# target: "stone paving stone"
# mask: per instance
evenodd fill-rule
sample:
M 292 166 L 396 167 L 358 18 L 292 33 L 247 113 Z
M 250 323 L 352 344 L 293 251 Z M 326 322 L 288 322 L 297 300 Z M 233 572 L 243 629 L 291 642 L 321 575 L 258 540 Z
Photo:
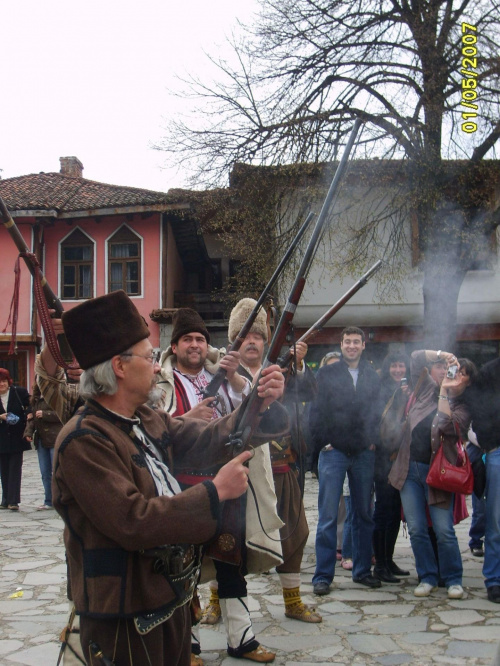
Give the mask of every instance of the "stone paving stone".
M 318 658 L 331 658 L 337 655 L 343 649 L 342 645 L 331 646 L 312 651 L 310 654 L 317 659 Z
M 480 642 L 450 641 L 447 648 L 446 653 L 447 655 L 467 658 L 478 658 L 491 660 L 495 654 L 497 645 L 494 643 L 489 644 Z
M 408 633 L 404 635 L 404 637 L 398 639 L 405 643 L 409 644 L 408 643 L 416 645 L 426 645 L 431 644 L 436 642 L 446 635 L 443 633 L 437 633 L 425 632 L 423 631 L 419 633 Z
M 378 636 L 367 634 L 356 634 L 358 635 L 348 637 L 349 644 L 356 651 L 372 655 L 387 652 L 394 652 L 398 651 L 398 647 L 392 638 L 385 636 Z
M 356 589 L 342 590 L 332 590 L 331 594 L 326 596 L 332 596 L 336 599 L 339 599 L 343 601 L 360 602 L 364 602 L 368 601 L 372 602 L 383 601 L 389 602 L 398 600 L 397 596 L 388 592 L 381 591 L 380 588 L 375 590 L 364 587 L 360 589 L 356 585 Z
M 334 614 L 341 613 L 356 613 L 356 609 L 352 607 L 345 603 L 339 602 L 328 602 L 326 603 L 317 603 L 317 607 L 320 613 L 330 613 Z M 317 601 L 319 602 L 319 597 Z
M 381 664 L 384 666 L 399 666 L 403 664 L 409 663 L 413 661 L 413 656 L 406 654 L 395 654 L 391 655 L 388 655 L 376 658 L 376 662 Z
M 18 652 L 14 655 L 10 655 L 4 658 L 7 664 L 14 663 L 26 666 L 38 666 L 55 664 L 59 653 L 59 649 L 57 645 L 49 643 L 44 645 L 35 646 Z
M 0 655 L 7 654 L 11 653 L 20 649 L 23 647 L 23 643 L 21 641 L 11 640 L 0 640 Z
M 368 615 L 372 614 L 379 615 L 407 615 L 413 612 L 415 605 L 407 604 L 374 604 L 372 605 L 367 605 L 362 607 L 363 612 Z
M 42 585 L 53 584 L 59 582 L 64 582 L 66 578 L 65 574 L 59 573 L 32 572 L 27 574 L 23 581 L 23 585 Z
M 464 641 L 494 641 L 496 644 L 500 638 L 498 628 L 497 626 L 476 626 L 472 627 L 452 628 L 449 633 L 451 637 Z
M 384 620 L 374 623 L 374 629 L 380 634 L 406 634 L 410 632 L 425 632 L 427 628 L 427 617 L 416 617 L 406 618 L 402 617 L 386 620 Z
M 20 571 L 34 569 L 38 568 L 42 566 L 46 566 L 54 563 L 55 560 L 35 560 L 28 562 L 21 562 L 5 565 L 3 568 L 4 571 L 9 571 L 11 570 L 16 571 Z
M 462 626 L 467 626 L 477 622 L 481 622 L 484 618 L 477 612 L 469 610 L 458 610 L 456 611 L 445 611 L 437 612 L 437 614 L 443 623 L 447 625 Z

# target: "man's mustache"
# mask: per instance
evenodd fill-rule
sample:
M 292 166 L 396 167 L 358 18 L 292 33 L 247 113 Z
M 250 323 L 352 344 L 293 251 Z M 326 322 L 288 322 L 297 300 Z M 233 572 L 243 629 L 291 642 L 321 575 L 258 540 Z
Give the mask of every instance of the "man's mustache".
M 257 351 L 258 353 L 258 348 L 253 344 L 248 344 L 246 347 L 246 351 L 252 351 L 250 350 Z

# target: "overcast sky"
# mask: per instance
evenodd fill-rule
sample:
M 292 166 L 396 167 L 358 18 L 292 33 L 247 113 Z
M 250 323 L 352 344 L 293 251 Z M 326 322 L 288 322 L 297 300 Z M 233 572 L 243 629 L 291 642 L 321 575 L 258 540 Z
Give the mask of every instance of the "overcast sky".
M 167 90 L 179 86 L 174 76 L 210 71 L 203 50 L 216 55 L 224 46 L 225 39 L 236 27 L 236 20 L 250 21 L 257 8 L 256 0 L 57 0 L 3 0 L 1 49 L 0 156 L 0 177 L 6 178 L 33 173 L 59 171 L 61 156 L 77 156 L 84 165 L 84 178 L 108 183 L 166 191 L 170 188 L 186 186 L 185 174 L 176 172 L 174 163 L 164 171 L 165 155 L 150 147 L 163 136 L 164 117 L 180 103 Z

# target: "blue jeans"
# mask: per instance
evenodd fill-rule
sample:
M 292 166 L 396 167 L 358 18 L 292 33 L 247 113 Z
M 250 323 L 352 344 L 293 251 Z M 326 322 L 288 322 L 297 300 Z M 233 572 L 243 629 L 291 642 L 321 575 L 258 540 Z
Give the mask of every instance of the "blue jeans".
M 473 492 L 472 497 L 472 513 L 471 524 L 469 532 L 469 548 L 483 548 L 483 540 L 485 533 L 485 524 L 486 520 L 485 507 L 485 502 L 484 497 L 479 500 Z
M 40 443 L 37 450 L 39 465 L 45 495 L 44 504 L 48 506 L 52 506 L 52 491 L 51 486 L 54 449 L 52 448 L 44 448 Z
M 348 475 L 350 491 L 353 571 L 352 576 L 354 580 L 370 575 L 371 566 L 373 524 L 371 508 L 371 496 L 374 474 L 374 452 L 366 450 L 350 457 L 335 449 L 327 451 L 321 451 L 318 464 L 319 482 L 318 508 L 319 512 L 316 540 L 316 568 L 313 578 L 313 584 L 320 582 L 332 583 L 335 571 L 337 540 L 337 520 L 338 508 L 346 471 Z
M 429 465 L 410 461 L 408 475 L 403 487 L 400 492 L 405 516 L 408 526 L 411 545 L 415 560 L 416 568 L 420 581 L 436 586 L 439 574 L 447 587 L 457 584 L 461 585 L 463 571 L 462 560 L 453 524 L 453 501 L 448 509 L 439 508 L 435 506 L 428 506 L 428 490 L 426 479 L 429 469 Z M 437 563 L 429 536 L 426 506 L 428 507 L 434 531 L 437 539 L 439 560 L 439 573 Z
M 344 524 L 343 538 L 342 545 L 342 555 L 343 559 L 352 559 L 352 516 L 351 501 L 350 496 L 344 496 L 344 499 L 346 511 L 346 516 Z
M 483 567 L 483 572 L 486 587 L 496 586 L 500 585 L 500 448 L 486 454 L 486 480 L 485 499 L 486 515 L 485 538 L 484 545 L 485 551 Z

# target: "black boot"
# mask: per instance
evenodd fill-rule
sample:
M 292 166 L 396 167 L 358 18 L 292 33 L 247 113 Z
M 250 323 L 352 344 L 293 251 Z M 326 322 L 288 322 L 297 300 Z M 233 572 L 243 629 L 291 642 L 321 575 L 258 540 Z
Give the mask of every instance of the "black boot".
M 409 576 L 411 572 L 402 569 L 394 562 L 393 558 L 395 546 L 399 532 L 400 525 L 392 527 L 385 532 L 385 543 L 387 566 L 391 573 L 397 576 Z
M 394 576 L 387 566 L 385 543 L 385 532 L 382 530 L 374 530 L 373 535 L 373 546 L 376 562 L 373 571 L 373 577 L 381 581 L 389 583 L 398 583 L 401 581 Z

